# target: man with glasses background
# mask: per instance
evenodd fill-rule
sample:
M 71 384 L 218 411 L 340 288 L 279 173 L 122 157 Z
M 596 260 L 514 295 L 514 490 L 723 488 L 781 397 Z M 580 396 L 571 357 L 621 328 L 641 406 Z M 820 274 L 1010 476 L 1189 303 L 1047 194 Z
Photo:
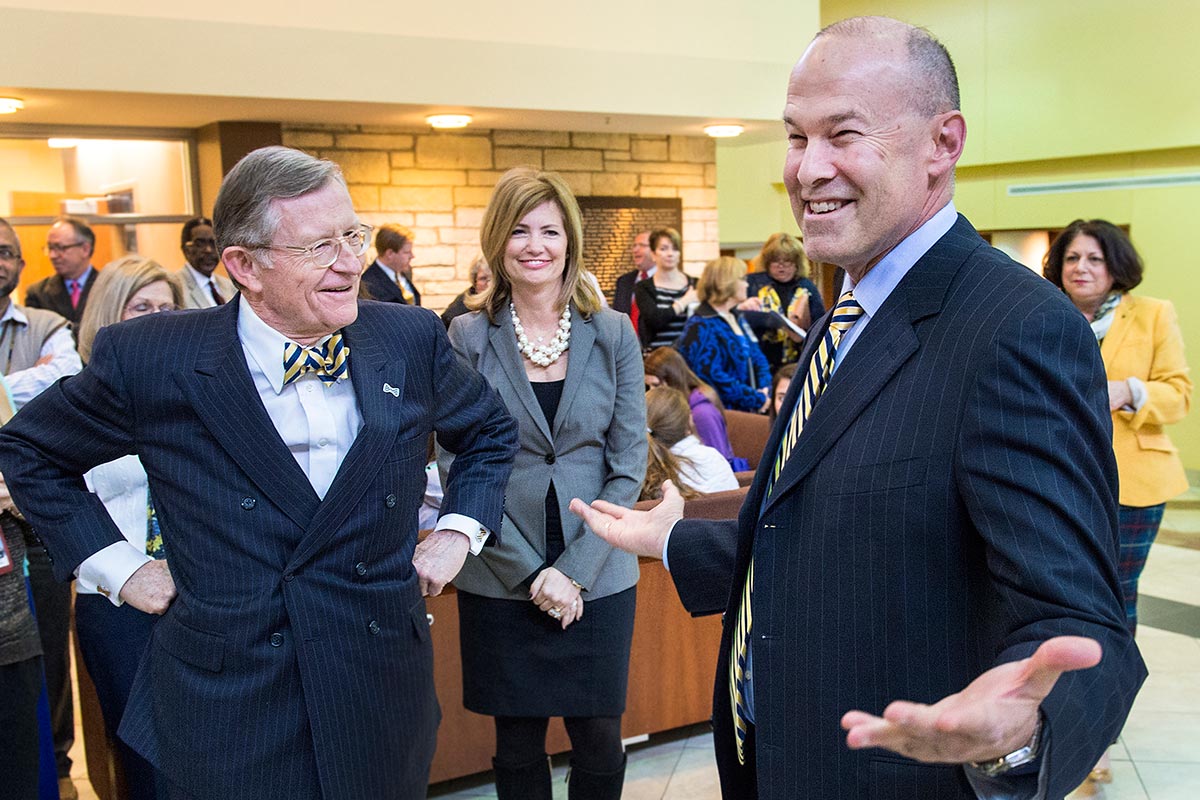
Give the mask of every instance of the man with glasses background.
M 44 251 L 49 257 L 56 274 L 34 284 L 26 290 L 25 303 L 27 307 L 51 310 L 68 319 L 73 325 L 77 325 L 82 316 L 90 289 L 99 271 L 91 265 L 95 244 L 95 234 L 84 221 L 73 217 L 61 217 L 54 222 L 48 234 Z
M 81 366 L 68 320 L 54 311 L 20 306 L 11 298 L 25 265 L 20 242 L 15 231 L 7 221 L 0 219 L 0 366 L 12 397 L 14 408 L 18 409 L 61 377 L 78 372 Z M 70 585 L 54 581 L 48 555 L 23 518 L 6 510 L 0 518 L 5 535 L 22 535 L 29 560 L 29 572 L 36 603 L 50 706 L 57 774 L 63 783 L 63 798 L 73 797 L 74 788 L 70 781 L 71 761 L 68 754 L 74 740 L 73 695 L 69 678 L 68 638 L 70 607 Z
M 101 330 L 86 368 L 30 404 L 0 431 L 0 465 L 16 498 L 46 536 L 60 579 L 75 569 L 94 571 L 116 602 L 162 615 L 138 673 L 119 734 L 166 776 L 172 798 L 334 800 L 369 797 L 424 798 L 440 714 L 434 692 L 432 654 L 423 594 L 437 594 L 500 525 L 503 496 L 515 450 L 516 426 L 492 388 L 454 355 L 439 318 L 427 310 L 357 299 L 370 227 L 359 223 L 338 166 L 285 147 L 251 152 L 225 177 L 213 216 L 222 260 L 241 293 L 237 302 L 185 314 L 150 315 Z M 148 562 L 127 543 L 79 478 L 89 467 L 129 452 L 141 456 L 169 557 Z M 436 531 L 417 544 L 427 442 L 432 431 L 454 458 Z
M 214 272 L 220 261 L 211 219 L 201 216 L 190 218 L 184 223 L 181 233 L 181 246 L 186 262 L 178 273 L 184 289 L 185 308 L 209 308 L 223 304 L 232 298 L 235 290 L 229 279 Z

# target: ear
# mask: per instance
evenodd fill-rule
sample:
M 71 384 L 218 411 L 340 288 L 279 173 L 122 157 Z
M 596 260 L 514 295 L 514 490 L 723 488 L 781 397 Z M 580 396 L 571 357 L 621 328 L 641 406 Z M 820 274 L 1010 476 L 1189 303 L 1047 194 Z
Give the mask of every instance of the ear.
M 931 176 L 937 178 L 952 174 L 956 164 L 962 154 L 965 144 L 966 128 L 965 119 L 959 110 L 939 114 L 933 121 L 933 150 L 929 168 Z
M 232 246 L 225 249 L 221 255 L 221 260 L 230 276 L 235 281 L 248 293 L 255 294 L 261 292 L 262 284 L 259 273 L 263 268 L 254 258 L 250 251 L 240 246 Z

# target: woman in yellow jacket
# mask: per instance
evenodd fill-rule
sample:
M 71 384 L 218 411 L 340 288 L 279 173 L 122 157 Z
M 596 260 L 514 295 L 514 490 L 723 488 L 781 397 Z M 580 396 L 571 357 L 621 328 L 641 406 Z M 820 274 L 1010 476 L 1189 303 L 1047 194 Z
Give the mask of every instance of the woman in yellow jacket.
M 1046 277 L 1062 289 L 1091 323 L 1107 372 L 1113 428 L 1113 444 L 1119 472 L 1119 573 L 1129 630 L 1136 632 L 1137 583 L 1160 525 L 1167 500 L 1187 490 L 1188 484 L 1182 463 L 1163 426 L 1182 420 L 1189 410 L 1192 387 L 1184 357 L 1182 337 L 1173 306 L 1167 301 L 1135 296 L 1128 293 L 1142 281 L 1143 263 L 1130 241 L 1120 229 L 1105 220 L 1075 220 L 1053 241 L 1044 263 Z M 1092 779 L 1107 782 L 1111 776 L 1105 758 L 1093 772 Z

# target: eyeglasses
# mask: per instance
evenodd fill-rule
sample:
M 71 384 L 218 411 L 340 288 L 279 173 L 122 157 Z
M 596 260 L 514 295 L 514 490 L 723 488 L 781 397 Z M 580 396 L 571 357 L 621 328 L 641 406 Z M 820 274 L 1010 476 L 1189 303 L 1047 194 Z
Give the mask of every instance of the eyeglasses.
M 320 240 L 306 247 L 266 245 L 252 246 L 256 249 L 280 250 L 307 257 L 314 268 L 325 269 L 334 265 L 339 257 L 344 244 L 354 256 L 360 256 L 366 251 L 373 225 L 361 224 L 354 229 L 340 236 Z
M 156 305 L 147 301 L 140 301 L 135 304 L 127 304 L 124 310 L 127 315 L 136 316 L 141 316 L 154 313 L 174 311 L 178 310 L 178 306 L 172 302 L 159 305 Z
M 54 244 L 46 245 L 43 249 L 44 254 L 49 255 L 60 255 L 73 248 L 85 246 L 86 242 L 81 241 L 63 245 Z
M 215 238 L 195 238 L 184 243 L 184 246 L 190 248 L 202 249 L 209 248 L 216 249 L 217 245 Z
M 21 256 L 20 252 L 15 248 L 8 246 L 0 246 L 0 260 L 12 261 L 19 260 Z

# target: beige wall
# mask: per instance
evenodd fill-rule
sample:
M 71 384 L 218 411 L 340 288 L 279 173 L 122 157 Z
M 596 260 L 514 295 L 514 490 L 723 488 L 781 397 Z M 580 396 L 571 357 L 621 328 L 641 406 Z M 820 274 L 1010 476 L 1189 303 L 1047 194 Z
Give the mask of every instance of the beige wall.
M 511 166 L 528 165 L 559 171 L 578 196 L 679 197 L 682 203 L 685 270 L 698 275 L 704 262 L 719 255 L 715 155 L 712 139 L 691 137 L 534 131 L 472 131 L 468 133 L 434 133 L 367 126 L 347 127 L 288 127 L 284 129 L 283 143 L 335 161 L 342 167 L 358 213 L 368 223 L 396 222 L 414 228 L 414 278 L 425 306 L 441 310 L 468 285 L 468 267 L 479 252 L 478 227 L 497 178 Z

